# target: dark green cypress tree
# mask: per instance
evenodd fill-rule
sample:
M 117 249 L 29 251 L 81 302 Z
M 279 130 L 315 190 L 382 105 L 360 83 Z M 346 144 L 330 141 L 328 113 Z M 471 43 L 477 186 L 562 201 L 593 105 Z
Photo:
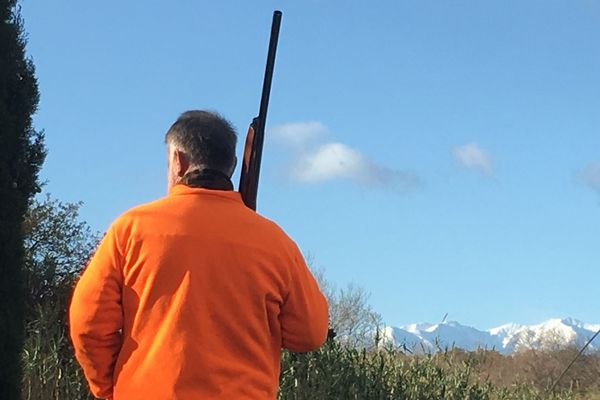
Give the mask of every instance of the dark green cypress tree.
M 22 222 L 27 209 L 35 193 L 39 192 L 38 174 L 45 157 L 45 150 L 42 133 L 34 130 L 32 126 L 32 116 L 36 110 L 39 98 L 37 83 L 34 73 L 34 65 L 25 55 L 26 40 L 20 11 L 15 0 L 0 0 L 0 400 L 20 400 L 21 374 L 21 355 L 24 329 L 23 322 L 24 309 L 23 248 Z

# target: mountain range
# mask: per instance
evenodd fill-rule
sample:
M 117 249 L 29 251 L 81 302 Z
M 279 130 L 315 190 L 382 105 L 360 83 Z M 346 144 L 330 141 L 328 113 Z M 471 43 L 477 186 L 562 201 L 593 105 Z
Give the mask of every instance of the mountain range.
M 395 327 L 389 326 L 384 328 L 382 343 L 401 346 L 415 353 L 429 353 L 450 348 L 458 348 L 470 351 L 481 349 L 495 350 L 506 355 L 525 349 L 557 349 L 569 346 L 583 347 L 588 340 L 600 329 L 600 324 L 590 324 L 571 318 L 551 319 L 540 324 L 534 325 L 505 324 L 498 327 L 486 330 L 481 330 L 452 321 L 444 322 L 438 324 L 418 323 Z M 600 350 L 600 334 L 590 344 L 587 350 L 591 351 Z

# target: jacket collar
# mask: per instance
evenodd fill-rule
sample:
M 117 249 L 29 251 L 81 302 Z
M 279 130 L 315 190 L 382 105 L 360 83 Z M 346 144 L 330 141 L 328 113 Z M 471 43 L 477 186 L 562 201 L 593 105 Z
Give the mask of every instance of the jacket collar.
M 215 190 L 206 188 L 196 187 L 191 187 L 186 185 L 182 183 L 180 183 L 173 186 L 169 191 L 168 196 L 193 195 L 203 195 L 214 196 L 242 203 L 241 195 L 238 191 L 230 190 Z

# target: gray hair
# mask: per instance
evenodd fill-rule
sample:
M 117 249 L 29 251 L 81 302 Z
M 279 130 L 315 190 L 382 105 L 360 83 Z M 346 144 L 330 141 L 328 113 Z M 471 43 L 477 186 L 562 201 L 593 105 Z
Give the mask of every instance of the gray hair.
M 237 140 L 237 135 L 231 123 L 216 112 L 200 110 L 191 110 L 181 114 L 165 135 L 165 142 L 184 152 L 189 158 L 192 166 L 213 169 L 227 173 L 235 163 L 235 152 Z

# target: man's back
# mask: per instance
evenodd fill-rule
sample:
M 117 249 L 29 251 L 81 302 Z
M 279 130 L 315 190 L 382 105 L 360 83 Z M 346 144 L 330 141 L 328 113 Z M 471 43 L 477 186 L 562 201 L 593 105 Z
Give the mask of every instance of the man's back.
M 236 191 L 210 190 L 176 185 L 167 198 L 128 211 L 113 224 L 77 286 L 71 308 L 71 329 L 76 352 L 96 396 L 109 397 L 114 388 L 114 399 L 274 399 L 277 392 L 280 350 L 282 346 L 295 351 L 308 351 L 321 346 L 327 333 L 327 304 L 295 245 L 279 227 L 245 207 Z

